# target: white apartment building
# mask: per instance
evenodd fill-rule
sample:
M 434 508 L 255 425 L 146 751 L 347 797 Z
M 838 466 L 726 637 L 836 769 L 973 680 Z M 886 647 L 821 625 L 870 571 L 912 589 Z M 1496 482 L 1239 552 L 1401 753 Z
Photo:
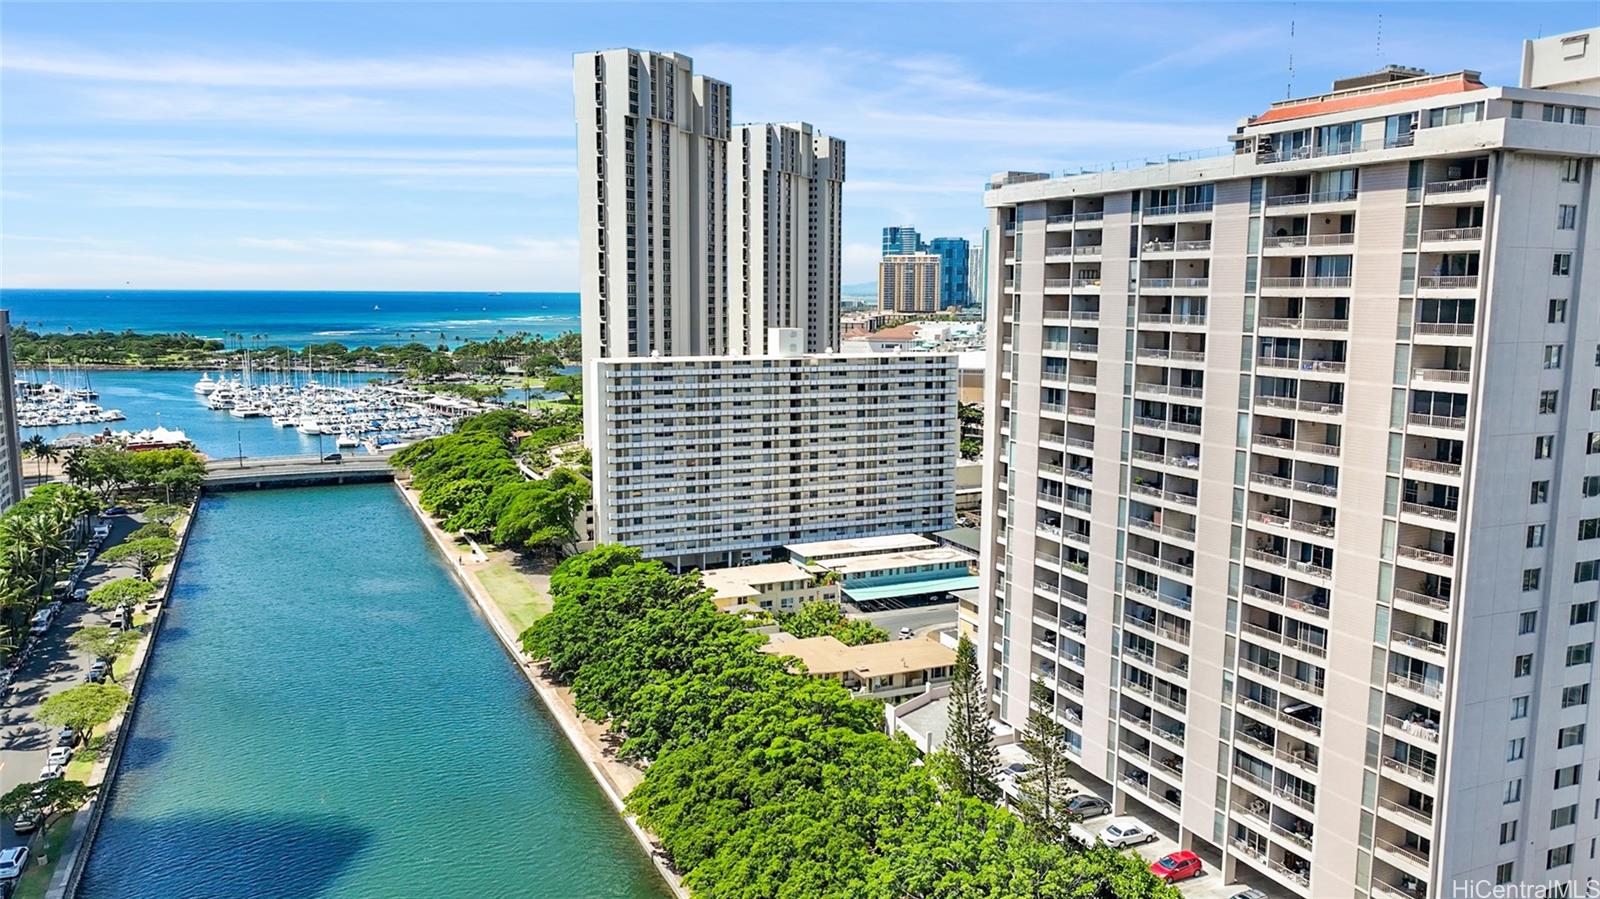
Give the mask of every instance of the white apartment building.
M 729 84 L 694 74 L 692 59 L 680 54 L 618 49 L 574 55 L 575 106 L 578 129 L 581 327 L 585 359 L 615 356 L 684 355 L 727 352 L 728 310 L 727 230 L 731 91 Z
M 939 255 L 928 253 L 889 254 L 881 258 L 878 285 L 880 311 L 903 313 L 931 313 L 939 311 L 941 298 L 941 261 Z
M 9 312 L 0 309 L 0 512 L 24 498 L 21 446 L 16 409 L 16 396 L 15 375 L 12 357 L 12 340 L 9 322 Z
M 845 174 L 844 141 L 814 131 L 808 123 L 738 125 L 732 139 L 738 169 L 730 169 L 732 256 L 727 354 L 760 354 L 769 328 L 803 328 L 807 352 L 837 351 L 840 339 L 840 238 L 842 190 Z
M 1000 721 L 1021 728 L 1033 678 L 1047 683 L 1083 770 L 1105 781 L 1117 808 L 1156 821 L 1230 880 L 1270 881 L 1272 895 L 1449 899 L 1462 889 L 1600 878 L 1600 738 L 1594 664 L 1600 547 L 1600 29 L 1529 43 L 1520 87 L 1485 87 L 1473 71 L 1435 75 L 1395 69 L 1339 83 L 1330 93 L 1279 102 L 1243 123 L 1219 155 L 1089 175 L 999 174 L 987 190 L 990 302 L 981 602 L 975 614 Z
M 623 542 L 678 567 L 718 567 L 786 557 L 786 543 L 936 530 L 954 520 L 953 484 L 958 430 L 954 356 L 942 354 L 868 355 L 778 353 L 763 356 L 602 359 L 592 361 L 588 375 L 596 398 L 584 427 L 594 440 L 593 469 L 599 542 Z

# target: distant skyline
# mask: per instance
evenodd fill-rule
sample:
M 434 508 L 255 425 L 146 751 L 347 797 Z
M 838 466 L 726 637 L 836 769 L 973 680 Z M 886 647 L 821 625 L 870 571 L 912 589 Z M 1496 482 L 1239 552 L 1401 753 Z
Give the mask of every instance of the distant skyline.
M 1536 4 L 957 4 L 438 4 L 6 3 L 0 17 L 0 287 L 570 291 L 577 289 L 575 160 L 570 57 L 575 51 L 622 46 L 686 52 L 699 72 L 731 83 L 736 121 L 807 121 L 849 143 L 849 177 L 844 189 L 844 284 L 875 281 L 884 225 L 913 224 L 926 236 L 977 237 L 983 223 L 981 183 L 998 169 L 1050 170 L 1222 145 L 1238 120 L 1285 96 L 1292 51 L 1294 95 L 1323 92 L 1332 79 L 1396 63 L 1441 71 L 1480 69 L 1487 84 L 1515 83 L 1522 39 L 1595 25 L 1593 3 Z

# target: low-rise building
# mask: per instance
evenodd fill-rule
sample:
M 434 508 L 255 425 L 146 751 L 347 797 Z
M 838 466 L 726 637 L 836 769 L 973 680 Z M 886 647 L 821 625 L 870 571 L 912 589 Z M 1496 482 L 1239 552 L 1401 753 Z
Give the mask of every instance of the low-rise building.
M 880 643 L 848 646 L 832 636 L 780 640 L 775 638 L 761 649 L 767 653 L 794 658 L 804 665 L 807 674 L 837 680 L 857 696 L 894 701 L 920 694 L 932 687 L 948 683 L 952 678 L 955 662 L 955 651 L 935 641 L 923 639 L 896 640 Z
M 915 533 L 898 533 L 878 536 L 828 540 L 791 544 L 784 547 L 789 559 L 796 564 L 811 566 L 821 566 L 829 562 L 855 557 L 902 552 L 936 546 L 933 540 Z
M 951 547 L 935 546 L 901 552 L 876 554 L 838 559 L 823 563 L 821 567 L 835 574 L 845 597 L 858 604 L 932 596 L 978 587 L 979 579 L 972 569 L 977 559 L 973 554 Z
M 728 610 L 738 606 L 752 606 L 770 613 L 798 611 L 802 605 L 816 601 L 839 602 L 840 590 L 833 578 L 811 572 L 791 562 L 775 562 L 731 568 L 701 571 L 702 584 L 715 591 L 713 601 L 719 609 Z

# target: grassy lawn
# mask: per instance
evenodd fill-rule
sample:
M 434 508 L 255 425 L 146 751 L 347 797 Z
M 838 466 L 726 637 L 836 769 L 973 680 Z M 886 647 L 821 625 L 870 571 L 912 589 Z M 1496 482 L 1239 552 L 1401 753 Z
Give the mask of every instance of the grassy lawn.
M 44 835 L 42 848 L 34 851 L 35 856 L 40 852 L 50 860 L 47 865 L 36 865 L 30 857 L 30 865 L 18 882 L 12 899 L 41 899 L 45 896 L 63 846 L 70 832 L 76 813 L 68 813 L 51 824 Z
M 552 609 L 550 598 L 536 591 L 530 581 L 513 567 L 508 559 L 499 558 L 473 572 L 495 603 L 506 615 L 519 632 Z

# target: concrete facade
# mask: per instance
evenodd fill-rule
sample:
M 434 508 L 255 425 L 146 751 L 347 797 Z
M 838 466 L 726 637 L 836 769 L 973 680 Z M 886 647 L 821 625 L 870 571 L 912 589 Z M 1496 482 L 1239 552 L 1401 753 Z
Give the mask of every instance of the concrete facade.
M 1163 823 L 1231 880 L 1245 867 L 1294 896 L 1449 897 L 1459 883 L 1544 883 L 1600 876 L 1600 749 L 1591 739 L 1595 601 L 1600 595 L 1600 300 L 1600 190 L 1595 180 L 1600 128 L 1544 115 L 1546 107 L 1586 110 L 1577 120 L 1600 124 L 1596 95 L 1485 86 L 1465 73 L 1410 76 L 1279 104 L 1240 125 L 1232 155 L 1065 178 L 1007 172 L 989 186 L 989 330 L 982 584 L 976 624 L 999 720 L 1020 728 L 1029 710 L 1029 681 L 1044 680 L 1082 768 L 1113 785 L 1116 807 Z
M 12 355 L 12 344 L 8 312 L 0 309 L 0 391 L 4 392 L 0 399 L 0 512 L 22 499 L 24 493 L 21 443 L 16 408 L 16 386 Z
M 937 312 L 941 307 L 941 265 L 939 256 L 929 253 L 886 255 L 879 263 L 879 311 L 916 314 Z

